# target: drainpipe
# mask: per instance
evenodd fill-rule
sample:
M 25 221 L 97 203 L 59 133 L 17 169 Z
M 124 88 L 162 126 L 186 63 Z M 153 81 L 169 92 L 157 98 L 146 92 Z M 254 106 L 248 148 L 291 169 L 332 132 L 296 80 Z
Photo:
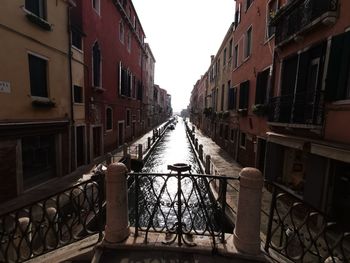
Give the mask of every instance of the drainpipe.
M 70 94 L 70 109 L 71 117 L 70 122 L 69 143 L 69 172 L 73 171 L 72 166 L 72 157 L 73 157 L 75 161 L 75 154 L 72 153 L 75 152 L 75 144 L 74 127 L 75 122 L 74 119 L 73 96 L 73 90 L 72 69 L 72 39 L 71 20 L 70 16 L 72 4 L 68 3 L 67 11 L 68 15 L 67 19 L 68 27 L 68 48 L 69 68 L 69 72 Z

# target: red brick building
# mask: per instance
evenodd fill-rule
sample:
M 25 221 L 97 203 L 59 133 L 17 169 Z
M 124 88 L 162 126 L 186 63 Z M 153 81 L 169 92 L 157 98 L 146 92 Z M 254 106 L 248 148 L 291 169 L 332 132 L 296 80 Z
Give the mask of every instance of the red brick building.
M 268 103 L 270 79 L 272 68 L 274 41 L 273 42 L 274 30 L 267 26 L 269 22 L 270 14 L 276 10 L 277 6 L 277 0 L 268 1 L 236 0 L 236 7 L 235 21 L 236 27 L 234 35 L 233 56 L 232 85 L 237 95 L 235 99 L 235 108 L 238 113 L 239 132 L 238 141 L 238 161 L 244 166 L 256 166 L 263 170 L 265 157 L 266 133 L 268 129 L 266 122 L 267 104 Z
M 84 61 L 86 66 L 85 77 L 85 87 L 87 135 L 89 146 L 88 154 L 90 162 L 105 153 L 115 149 L 126 141 L 140 135 L 143 124 L 141 116 L 143 93 L 143 78 L 142 73 L 144 50 L 144 39 L 145 35 L 134 7 L 131 1 L 109 1 L 105 0 L 83 1 L 76 1 L 79 12 L 76 12 L 77 16 L 81 15 L 81 31 L 84 35 L 83 42 Z
M 306 201 L 348 224 L 350 217 L 350 69 L 350 17 L 348 13 L 350 9 L 350 2 L 345 0 L 312 0 L 310 1 L 290 1 L 282 6 L 274 15 L 272 23 L 276 28 L 274 63 L 275 67 L 274 74 L 273 97 L 270 101 L 269 125 L 272 131 L 268 134 L 267 153 L 269 157 L 266 164 L 265 175 L 268 180 L 276 181 L 287 186 Z

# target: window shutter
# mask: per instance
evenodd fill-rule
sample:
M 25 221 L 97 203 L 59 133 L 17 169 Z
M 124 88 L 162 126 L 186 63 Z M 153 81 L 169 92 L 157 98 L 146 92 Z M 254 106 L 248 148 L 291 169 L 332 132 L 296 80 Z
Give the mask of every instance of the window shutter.
M 340 95 L 339 86 L 340 82 L 339 82 L 341 67 L 343 59 L 342 58 L 343 54 L 344 42 L 344 34 L 341 34 L 336 36 L 332 38 L 331 45 L 331 49 L 329 59 L 327 74 L 326 80 L 325 97 L 327 101 L 334 101 L 338 99 L 339 99 Z
M 119 90 L 119 93 L 121 96 L 122 92 L 121 94 L 122 80 L 122 64 L 120 60 L 119 65 L 118 73 L 119 75 L 119 81 L 118 79 L 119 83 L 119 88 L 118 86 Z
M 346 32 L 344 35 L 344 40 L 340 64 L 339 78 L 338 83 L 338 94 L 337 99 L 341 100 L 346 98 L 346 93 L 349 70 L 350 62 L 350 32 Z
M 302 53 L 299 58 L 299 66 L 297 74 L 297 93 L 303 92 L 307 90 L 307 86 L 306 88 L 307 83 L 308 73 L 310 61 L 310 52 L 306 51 L 307 52 Z

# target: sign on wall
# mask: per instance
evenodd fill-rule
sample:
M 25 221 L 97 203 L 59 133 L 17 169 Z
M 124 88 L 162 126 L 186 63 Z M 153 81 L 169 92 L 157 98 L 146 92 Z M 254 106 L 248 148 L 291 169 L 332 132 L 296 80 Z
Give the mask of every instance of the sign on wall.
M 0 81 L 0 93 L 11 93 L 11 89 L 10 82 L 8 82 Z

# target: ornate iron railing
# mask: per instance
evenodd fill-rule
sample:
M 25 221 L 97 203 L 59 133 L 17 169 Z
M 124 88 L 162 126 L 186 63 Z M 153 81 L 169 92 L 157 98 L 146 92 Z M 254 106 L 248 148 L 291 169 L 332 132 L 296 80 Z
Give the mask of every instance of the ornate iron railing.
M 137 236 L 140 231 L 145 232 L 145 242 L 147 242 L 148 232 L 166 232 L 166 237 L 164 243 L 169 244 L 176 242 L 180 246 L 184 244 L 191 246 L 196 245 L 193 239 L 194 235 L 208 236 L 212 239 L 212 243 L 215 250 L 217 240 L 224 242 L 225 230 L 229 229 L 232 234 L 232 226 L 228 228 L 226 218 L 226 211 L 232 209 L 230 204 L 226 202 L 227 185 L 229 181 L 238 180 L 238 178 L 219 176 L 191 174 L 188 169 L 180 170 L 176 165 L 167 167 L 178 173 L 160 174 L 154 173 L 145 174 L 133 173 L 128 175 L 133 179 L 133 185 L 129 191 L 130 220 L 135 227 Z M 181 173 L 185 171 L 189 173 Z
M 275 41 L 277 45 L 288 39 L 294 35 L 298 33 L 313 23 L 317 19 L 328 13 L 332 16 L 336 16 L 336 12 L 338 8 L 338 0 L 295 0 L 290 3 L 284 8 L 280 10 L 272 20 L 271 24 L 276 25 Z
M 0 216 L 0 262 L 23 262 L 57 249 L 95 234 L 99 234 L 99 240 L 102 240 L 102 232 L 104 224 L 103 208 L 104 192 L 104 179 L 103 174 L 97 172 L 92 179 L 85 181 L 56 194 L 50 196 L 39 201 Z
M 322 126 L 324 113 L 324 102 L 323 93 L 319 91 L 315 92 L 302 92 L 290 95 L 275 97 L 270 100 L 270 104 L 269 121 L 272 122 L 282 123 L 297 124 L 311 125 L 318 126 Z
M 344 227 L 332 221 L 322 212 L 310 206 L 283 187 L 277 184 L 273 184 L 273 193 L 270 211 L 265 250 L 267 251 L 272 250 L 294 262 L 315 262 L 326 263 L 350 262 L 350 232 L 346 232 Z

